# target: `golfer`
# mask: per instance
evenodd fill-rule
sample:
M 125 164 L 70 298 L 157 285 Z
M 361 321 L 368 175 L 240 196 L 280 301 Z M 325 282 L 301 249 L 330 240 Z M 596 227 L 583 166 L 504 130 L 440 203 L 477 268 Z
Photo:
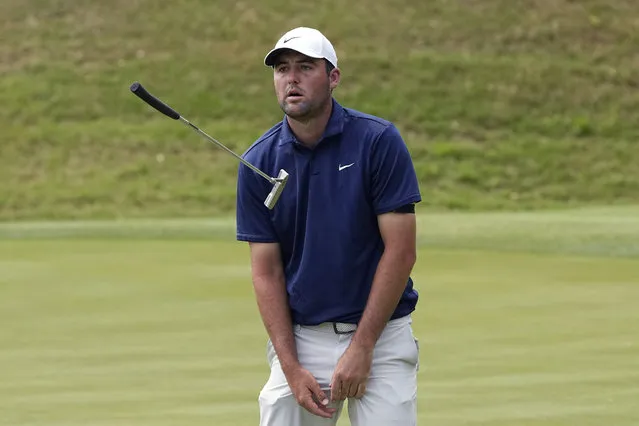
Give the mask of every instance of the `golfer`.
M 389 121 L 341 106 L 332 96 L 341 76 L 336 53 L 330 41 L 316 29 L 301 27 L 285 33 L 263 60 L 266 66 L 272 67 L 276 98 L 285 115 L 283 120 L 262 135 L 244 154 L 244 158 L 272 176 L 284 168 L 291 176 L 274 210 L 268 210 L 262 203 L 271 188 L 269 183 L 241 164 L 238 173 L 237 200 L 237 240 L 249 242 L 253 284 L 258 308 L 269 338 L 266 350 L 271 373 L 259 395 L 260 426 L 293 426 L 336 425 L 346 398 L 352 426 L 415 426 L 419 349 L 411 327 L 411 315 L 419 298 L 410 276 L 416 257 L 416 231 L 415 204 L 422 200 L 410 154 L 397 128 Z

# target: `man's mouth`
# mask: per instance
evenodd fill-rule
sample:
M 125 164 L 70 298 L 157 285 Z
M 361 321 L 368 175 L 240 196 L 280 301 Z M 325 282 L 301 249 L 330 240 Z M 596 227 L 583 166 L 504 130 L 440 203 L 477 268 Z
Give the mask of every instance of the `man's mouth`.
M 301 91 L 296 90 L 292 90 L 287 93 L 287 98 L 294 99 L 298 99 L 302 97 L 303 96 L 301 92 Z

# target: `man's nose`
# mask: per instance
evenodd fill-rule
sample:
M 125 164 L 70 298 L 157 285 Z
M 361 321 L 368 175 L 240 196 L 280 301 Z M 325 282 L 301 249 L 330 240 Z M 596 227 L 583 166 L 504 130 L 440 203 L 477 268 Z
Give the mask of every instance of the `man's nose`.
M 287 76 L 287 81 L 290 83 L 298 83 L 299 81 L 299 73 L 297 69 L 293 68 L 291 68 L 288 73 Z

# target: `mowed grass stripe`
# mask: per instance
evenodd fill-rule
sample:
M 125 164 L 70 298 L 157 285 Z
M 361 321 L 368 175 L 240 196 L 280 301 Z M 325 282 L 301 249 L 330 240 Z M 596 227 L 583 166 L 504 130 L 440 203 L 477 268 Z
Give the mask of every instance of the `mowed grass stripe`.
M 471 249 L 566 254 L 596 256 L 639 257 L 639 206 L 608 207 L 524 212 L 495 212 L 479 213 L 457 212 L 418 212 L 418 244 L 423 247 L 451 249 Z M 235 223 L 232 217 L 207 219 L 139 219 L 111 221 L 33 222 L 0 223 L 0 239 L 10 240 L 45 239 L 179 239 L 231 240 L 235 237 Z

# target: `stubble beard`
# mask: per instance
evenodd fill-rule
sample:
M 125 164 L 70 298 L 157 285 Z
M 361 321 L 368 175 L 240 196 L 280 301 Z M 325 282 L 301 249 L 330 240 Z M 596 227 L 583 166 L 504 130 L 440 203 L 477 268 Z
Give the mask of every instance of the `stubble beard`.
M 305 101 L 294 104 L 289 104 L 285 98 L 280 103 L 281 110 L 289 117 L 297 121 L 302 121 L 300 122 L 308 121 L 320 115 L 324 110 L 329 102 L 330 102 L 331 96 L 330 90 L 328 90 L 324 98 L 320 100 L 310 101 Z

